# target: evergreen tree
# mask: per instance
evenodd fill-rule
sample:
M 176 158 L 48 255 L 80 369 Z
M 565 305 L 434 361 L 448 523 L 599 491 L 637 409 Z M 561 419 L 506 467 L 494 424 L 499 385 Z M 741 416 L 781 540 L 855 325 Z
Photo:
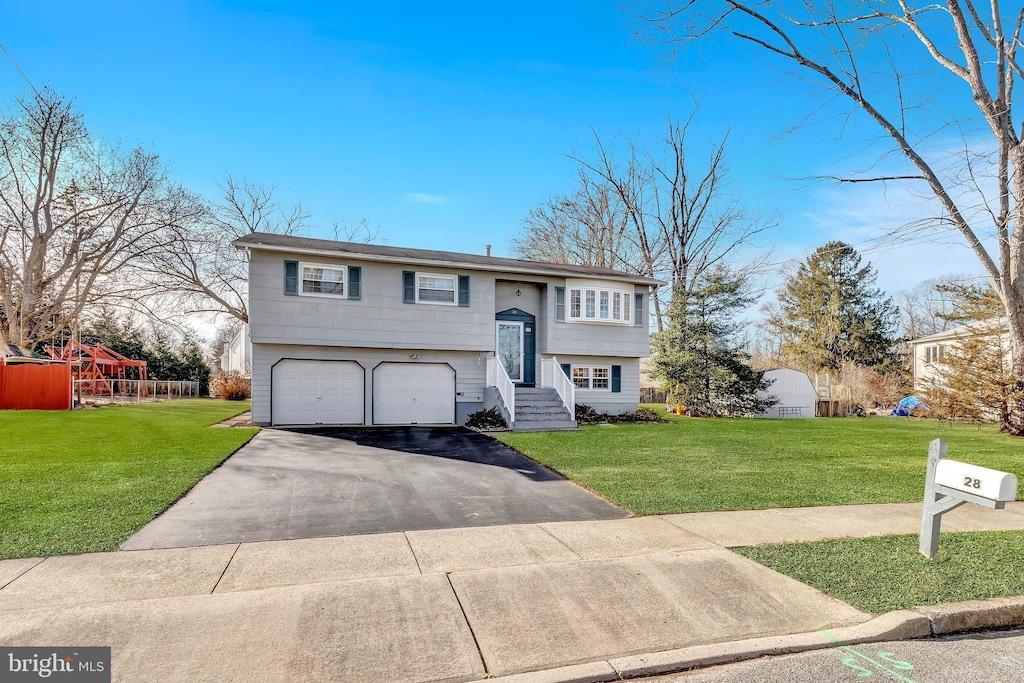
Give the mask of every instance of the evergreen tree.
M 748 357 L 734 340 L 740 326 L 736 319 L 737 313 L 751 304 L 754 298 L 744 291 L 744 281 L 721 267 L 700 278 L 691 288 L 677 288 L 673 293 L 669 309 L 669 323 L 665 331 L 654 335 L 654 373 L 663 380 L 668 402 L 684 404 L 689 413 L 696 416 L 731 416 L 759 414 L 776 402 L 757 393 L 768 388 L 770 382 L 763 380 L 763 372 L 754 371 L 747 363 Z
M 952 326 L 958 326 L 973 322 L 994 319 L 1006 314 L 1005 309 L 998 295 L 991 286 L 986 286 L 956 282 L 936 284 L 935 290 L 950 299 L 951 311 L 938 316 Z
M 151 333 L 146 348 L 147 371 L 150 377 L 155 379 L 175 381 L 184 379 L 184 365 L 177 353 L 171 335 L 160 329 L 154 329 Z
M 934 375 L 925 382 L 925 400 L 929 405 L 933 415 L 943 418 L 977 421 L 998 421 L 1004 425 L 1012 401 L 1022 399 L 1010 362 L 1008 336 L 997 321 L 968 333 L 945 346 L 942 359 L 936 367 Z
M 147 348 L 147 334 L 145 329 L 137 326 L 131 317 L 118 315 L 115 309 L 104 307 L 79 331 L 82 343 L 89 345 L 100 344 L 128 358 L 136 360 L 148 360 Z M 127 371 L 129 379 L 138 379 L 137 371 L 130 367 Z
M 898 315 L 897 307 L 874 286 L 878 276 L 869 263 L 862 266 L 861 256 L 850 246 L 842 242 L 834 241 L 820 247 L 799 266 L 796 273 L 789 277 L 779 296 L 779 308 L 767 322 L 781 340 L 780 352 L 786 362 L 805 370 L 839 369 L 847 361 L 870 367 L 885 366 L 892 358 Z
M 178 348 L 178 356 L 181 362 L 181 376 L 176 379 L 199 383 L 199 394 L 205 396 L 208 392 L 211 369 L 206 360 L 200 343 L 195 337 L 187 337 Z
M 206 393 L 211 371 L 203 352 L 202 345 L 194 336 L 187 336 L 181 341 L 167 329 L 149 325 L 145 328 L 138 327 L 130 317 L 118 315 L 113 309 L 103 308 L 81 330 L 81 341 L 88 345 L 101 344 L 129 358 L 147 361 L 147 372 L 149 380 L 172 381 L 194 381 L 200 383 L 200 394 Z M 137 379 L 134 369 L 128 369 L 129 379 Z
M 994 289 L 989 286 L 970 284 L 952 283 L 938 286 L 939 291 L 951 297 L 952 311 L 943 318 L 953 325 L 971 324 L 971 328 L 947 344 L 943 344 L 943 353 L 932 377 L 925 382 L 925 397 L 935 416 L 944 418 L 977 421 L 998 421 L 1006 425 L 1012 401 L 1024 399 L 1017 379 L 1012 371 L 1008 336 L 1001 315 L 1005 311 Z

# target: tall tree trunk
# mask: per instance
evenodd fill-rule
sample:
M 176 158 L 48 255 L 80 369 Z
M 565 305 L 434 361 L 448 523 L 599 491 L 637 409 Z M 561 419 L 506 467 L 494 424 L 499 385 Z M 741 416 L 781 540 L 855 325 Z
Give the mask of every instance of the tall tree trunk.
M 1009 328 L 1009 335 L 1011 364 L 1014 380 L 1014 385 L 1010 387 L 1007 413 L 1002 421 L 1001 429 L 1013 435 L 1024 436 L 1024 337 L 1021 333 L 1021 326 L 1010 323 Z M 1024 319 L 1024 309 L 1018 304 L 1017 309 L 1017 321 Z

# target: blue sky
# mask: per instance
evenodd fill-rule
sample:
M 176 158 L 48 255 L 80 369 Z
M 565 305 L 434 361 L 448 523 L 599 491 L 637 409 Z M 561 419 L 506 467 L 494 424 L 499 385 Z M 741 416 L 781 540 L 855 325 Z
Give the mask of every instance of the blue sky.
M 489 242 L 502 255 L 526 212 L 552 194 L 570 190 L 574 168 L 564 153 L 591 144 L 591 126 L 606 136 L 659 136 L 668 111 L 685 114 L 695 97 L 704 102 L 690 138 L 696 152 L 728 133 L 733 188 L 751 211 L 780 212 L 783 224 L 765 239 L 778 245 L 777 259 L 799 256 L 830 239 L 869 240 L 885 226 L 914 216 L 915 206 L 904 196 L 867 187 L 810 187 L 779 178 L 807 176 L 847 164 L 858 148 L 835 142 L 827 125 L 784 137 L 780 134 L 801 117 L 809 92 L 766 67 L 765 54 L 732 41 L 716 41 L 670 65 L 634 37 L 630 18 L 613 3 L 581 2 L 455 3 L 350 3 L 48 2 L 46 8 L 3 0 L 0 39 L 37 87 L 46 84 L 75 97 L 94 133 L 157 149 L 183 183 L 212 197 L 224 172 L 276 186 L 280 200 L 301 200 L 320 229 L 334 217 L 353 223 L 364 217 L 380 227 L 390 244 L 478 252 Z M 880 284 L 892 291 L 949 271 L 978 271 L 974 257 L 956 244 L 932 246 L 924 259 L 911 250 L 874 246 L 866 255 L 881 270 Z M 0 92 L 5 98 L 26 88 L 10 61 L 0 62 Z

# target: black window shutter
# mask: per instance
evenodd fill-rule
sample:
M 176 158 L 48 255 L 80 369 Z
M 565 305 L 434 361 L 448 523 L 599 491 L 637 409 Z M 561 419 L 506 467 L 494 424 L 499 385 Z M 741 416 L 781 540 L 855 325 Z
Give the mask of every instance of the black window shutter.
M 643 317 L 644 307 L 643 303 L 644 299 L 642 292 L 635 294 L 635 303 L 634 326 L 640 327 L 644 327 L 644 315 Z
M 458 275 L 458 305 L 461 307 L 468 307 L 470 304 L 470 277 L 467 275 Z
M 284 260 L 284 295 L 298 295 L 299 275 L 299 265 L 298 261 L 288 260 Z
M 411 271 L 403 271 L 403 303 L 415 303 L 415 272 Z
M 555 321 L 565 321 L 565 287 L 555 287 Z
M 348 266 L 348 299 L 355 300 L 359 300 L 361 297 L 361 267 L 357 266 Z
M 611 365 L 611 393 L 621 393 L 621 365 Z
M 565 363 L 561 364 L 562 369 L 567 378 L 572 379 L 571 374 L 571 364 Z

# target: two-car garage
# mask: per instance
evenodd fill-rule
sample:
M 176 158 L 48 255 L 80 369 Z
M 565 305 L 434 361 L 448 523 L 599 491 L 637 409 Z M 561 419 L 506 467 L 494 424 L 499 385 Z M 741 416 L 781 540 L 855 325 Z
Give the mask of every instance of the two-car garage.
M 282 359 L 273 366 L 271 373 L 271 423 L 276 426 L 377 424 L 384 425 L 419 424 L 453 424 L 455 420 L 455 371 L 448 363 L 380 362 L 369 370 L 354 360 L 333 360 Z M 368 403 L 372 420 L 366 421 Z

